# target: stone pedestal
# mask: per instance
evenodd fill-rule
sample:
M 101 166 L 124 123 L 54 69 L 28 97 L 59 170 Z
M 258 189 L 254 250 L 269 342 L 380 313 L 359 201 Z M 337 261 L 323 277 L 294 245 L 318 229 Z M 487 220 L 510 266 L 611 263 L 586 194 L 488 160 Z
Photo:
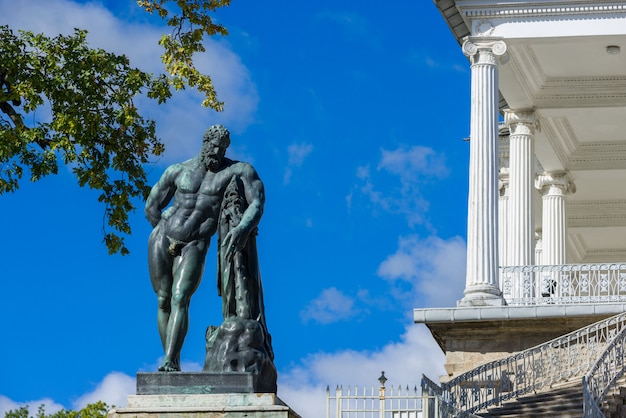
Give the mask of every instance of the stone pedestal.
M 196 372 L 169 372 L 143 373 L 137 373 L 137 395 L 182 394 L 203 394 L 246 393 L 272 393 L 263 387 L 258 380 L 258 376 L 251 373 L 218 373 Z
M 267 418 L 302 418 L 273 393 L 259 393 L 256 376 L 250 373 L 227 373 L 221 374 L 201 372 L 178 372 L 162 373 L 137 373 L 137 395 L 129 395 L 126 407 L 113 409 L 108 414 L 108 418 Z
M 183 395 L 177 394 L 147 395 L 132 395 L 128 397 L 127 407 L 113 409 L 108 413 L 108 418 L 243 418 L 301 418 L 274 394 L 247 394 L 240 393 L 234 394 Z

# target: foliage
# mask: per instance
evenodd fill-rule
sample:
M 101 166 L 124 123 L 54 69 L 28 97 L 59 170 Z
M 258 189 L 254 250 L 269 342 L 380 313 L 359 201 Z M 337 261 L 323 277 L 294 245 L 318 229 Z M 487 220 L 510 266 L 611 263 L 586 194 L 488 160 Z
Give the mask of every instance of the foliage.
M 40 405 L 36 414 L 34 417 L 29 416 L 29 406 L 23 406 L 17 409 L 6 412 L 5 418 L 104 418 L 107 416 L 107 412 L 112 408 L 102 401 L 91 404 L 89 404 L 84 408 L 79 411 L 69 410 L 61 410 L 55 413 L 47 414 L 46 415 L 44 405 Z
M 173 34 L 164 34 L 158 43 L 166 50 L 161 57 L 167 72 L 171 75 L 170 82 L 177 90 L 183 88 L 186 84 L 197 89 L 206 95 L 202 105 L 220 111 L 223 107 L 223 103 L 218 101 L 212 82 L 209 76 L 201 74 L 195 67 L 193 63 L 193 54 L 206 51 L 202 43 L 204 35 L 228 35 L 227 31 L 222 25 L 214 23 L 209 14 L 220 7 L 224 7 L 230 5 L 230 0 L 137 0 L 138 4 L 150 13 L 156 12 L 173 30 Z M 173 3 L 178 7 L 178 14 L 174 14 L 165 7 Z
M 222 109 L 209 76 L 201 74 L 194 66 L 193 54 L 204 52 L 203 35 L 227 34 L 226 29 L 213 23 L 208 13 L 230 1 L 200 0 L 175 0 L 181 14 L 171 16 L 164 6 L 169 0 L 139 0 L 138 4 L 151 14 L 155 10 L 174 30 L 172 35 L 163 35 L 160 42 L 165 51 L 161 57 L 168 74 L 153 75 L 132 67 L 127 57 L 88 47 L 85 30 L 74 29 L 74 35 L 50 37 L 26 31 L 15 33 L 7 26 L 0 26 L 0 121 L 0 194 L 16 190 L 25 174 L 33 181 L 58 172 L 60 163 L 70 167 L 80 185 L 101 191 L 98 200 L 106 206 L 103 227 L 104 241 L 110 253 L 128 254 L 122 234 L 131 234 L 128 213 L 135 209 L 131 201 L 137 197 L 145 198 L 149 190 L 144 166 L 152 156 L 161 155 L 165 147 L 155 134 L 155 121 L 142 117 L 135 103 L 135 97 L 143 94 L 161 104 L 171 97 L 172 91 L 192 87 L 203 93 L 205 98 L 202 104 L 218 111 Z M 43 116 L 49 109 L 50 117 Z

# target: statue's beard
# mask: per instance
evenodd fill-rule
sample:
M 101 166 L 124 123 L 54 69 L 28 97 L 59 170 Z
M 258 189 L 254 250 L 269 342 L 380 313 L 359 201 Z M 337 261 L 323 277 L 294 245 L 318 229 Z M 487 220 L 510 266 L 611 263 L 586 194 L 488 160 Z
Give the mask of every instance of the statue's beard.
M 220 166 L 221 162 L 219 159 L 211 157 L 207 157 L 205 161 L 206 167 L 210 170 L 214 172 L 218 170 Z

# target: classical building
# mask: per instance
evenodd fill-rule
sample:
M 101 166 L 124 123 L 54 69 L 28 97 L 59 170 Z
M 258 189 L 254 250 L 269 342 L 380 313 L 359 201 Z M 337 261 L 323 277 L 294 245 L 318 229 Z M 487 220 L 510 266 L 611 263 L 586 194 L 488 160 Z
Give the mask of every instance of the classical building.
M 446 376 L 440 377 L 441 387 L 426 387 L 458 411 L 477 413 L 509 400 L 570 385 L 579 393 L 580 415 L 585 394 L 585 416 L 601 416 L 597 404 L 610 416 L 607 404 L 623 371 L 626 294 L 626 1 L 537 0 L 433 0 L 468 59 L 471 72 L 470 158 L 467 247 L 467 267 L 464 291 L 455 307 L 414 310 L 414 322 L 425 324 L 446 355 Z

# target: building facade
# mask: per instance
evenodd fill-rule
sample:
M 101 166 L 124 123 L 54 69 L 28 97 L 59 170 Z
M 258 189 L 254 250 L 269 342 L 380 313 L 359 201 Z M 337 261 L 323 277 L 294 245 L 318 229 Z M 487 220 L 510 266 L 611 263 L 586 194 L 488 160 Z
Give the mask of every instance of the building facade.
M 467 267 L 464 292 L 455 307 L 414 310 L 414 322 L 426 324 L 446 355 L 446 381 L 487 362 L 536 345 L 626 310 L 626 1 L 501 0 L 434 0 L 471 67 L 470 154 L 467 248 Z

